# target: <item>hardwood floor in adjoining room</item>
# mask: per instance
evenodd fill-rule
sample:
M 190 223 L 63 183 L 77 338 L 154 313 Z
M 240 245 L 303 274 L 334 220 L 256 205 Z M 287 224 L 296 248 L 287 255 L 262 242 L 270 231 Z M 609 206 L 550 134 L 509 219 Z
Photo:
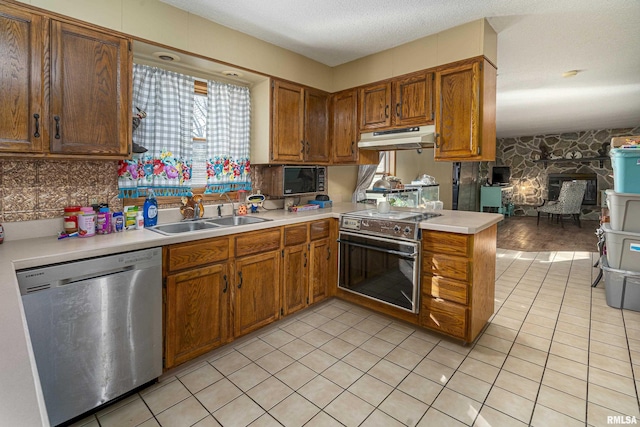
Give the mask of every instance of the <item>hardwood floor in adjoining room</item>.
M 536 225 L 537 217 L 506 217 L 498 226 L 497 247 L 503 249 L 518 250 L 531 252 L 546 251 L 582 251 L 597 252 L 597 238 L 595 233 L 599 226 L 599 221 L 581 221 L 581 228 L 570 219 L 564 220 L 564 228 L 554 221 L 548 221 L 546 217 L 540 218 L 540 224 Z

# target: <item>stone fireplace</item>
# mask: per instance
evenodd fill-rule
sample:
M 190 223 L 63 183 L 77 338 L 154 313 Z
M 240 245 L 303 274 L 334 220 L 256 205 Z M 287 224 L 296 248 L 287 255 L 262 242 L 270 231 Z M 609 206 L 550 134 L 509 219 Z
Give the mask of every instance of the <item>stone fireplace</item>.
M 608 149 L 612 137 L 621 136 L 628 136 L 640 133 L 640 127 L 624 129 L 607 129 L 555 134 L 502 138 L 497 139 L 496 162 L 481 165 L 481 177 L 486 179 L 492 165 L 511 166 L 511 178 L 510 183 L 514 188 L 512 201 L 515 206 L 515 215 L 537 216 L 536 207 L 541 205 L 544 200 L 552 199 L 559 190 L 561 183 L 556 184 L 556 175 L 565 176 L 569 179 L 577 179 L 573 176 L 584 177 L 589 181 L 587 192 L 588 196 L 582 207 L 582 219 L 598 220 L 600 210 L 600 192 L 613 187 L 612 168 L 608 153 Z M 553 182 L 550 187 L 550 178 Z

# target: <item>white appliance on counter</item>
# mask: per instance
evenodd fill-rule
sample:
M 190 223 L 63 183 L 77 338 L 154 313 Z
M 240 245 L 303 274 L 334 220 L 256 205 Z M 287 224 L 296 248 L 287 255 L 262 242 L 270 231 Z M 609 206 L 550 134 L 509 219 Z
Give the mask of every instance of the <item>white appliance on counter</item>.
M 162 373 L 162 248 L 144 250 L 17 271 L 17 276 L 43 394 L 50 424 L 55 426 L 73 419 L 158 378 Z

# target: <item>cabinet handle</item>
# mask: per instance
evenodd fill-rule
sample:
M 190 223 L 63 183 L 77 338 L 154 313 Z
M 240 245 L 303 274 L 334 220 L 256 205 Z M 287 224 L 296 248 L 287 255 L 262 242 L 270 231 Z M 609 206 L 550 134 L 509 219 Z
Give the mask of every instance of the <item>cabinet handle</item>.
M 355 153 L 354 149 L 355 145 L 355 141 L 352 140 L 351 145 L 351 154 L 353 155 Z
M 60 139 L 60 117 L 58 116 L 54 116 L 54 119 L 56 123 L 55 128 L 56 128 L 55 139 Z
M 300 141 L 302 148 L 301 146 L 301 151 L 299 151 L 303 154 L 304 154 L 305 148 L 305 144 L 304 140 L 302 140 Z
M 242 286 L 243 282 L 242 272 L 240 272 L 242 271 L 238 272 L 239 280 L 238 288 L 239 290 Z
M 435 148 L 440 148 L 439 144 L 438 143 L 438 142 L 440 135 L 439 133 L 434 133 L 435 143 Z
M 389 105 L 386 105 L 385 108 L 385 118 L 389 118 Z
M 329 260 L 331 256 L 331 248 L 329 247 L 327 247 L 327 258 L 325 259 Z
M 307 254 L 305 251 L 304 256 L 304 263 L 303 267 L 307 267 Z
M 400 108 L 401 104 L 399 103 L 397 103 L 396 106 L 396 115 L 397 117 L 401 117 L 401 112 Z
M 306 141 L 306 154 L 309 155 L 310 148 L 310 144 L 309 141 Z
M 225 275 L 223 276 L 224 284 L 223 293 L 226 293 L 228 288 L 228 280 L 227 275 Z
M 35 120 L 35 132 L 33 136 L 37 138 L 40 137 L 39 128 L 39 121 L 40 115 L 36 113 L 33 116 Z

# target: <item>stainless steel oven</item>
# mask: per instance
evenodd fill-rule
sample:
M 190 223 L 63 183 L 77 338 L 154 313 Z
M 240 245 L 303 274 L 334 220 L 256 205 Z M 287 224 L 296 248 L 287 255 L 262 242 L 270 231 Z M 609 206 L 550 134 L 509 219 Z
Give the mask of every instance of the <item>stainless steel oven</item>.
M 382 214 L 374 210 L 347 213 L 341 216 L 339 236 L 339 269 L 338 288 L 414 313 L 419 313 L 420 254 L 421 250 L 419 222 L 439 214 L 394 211 Z

